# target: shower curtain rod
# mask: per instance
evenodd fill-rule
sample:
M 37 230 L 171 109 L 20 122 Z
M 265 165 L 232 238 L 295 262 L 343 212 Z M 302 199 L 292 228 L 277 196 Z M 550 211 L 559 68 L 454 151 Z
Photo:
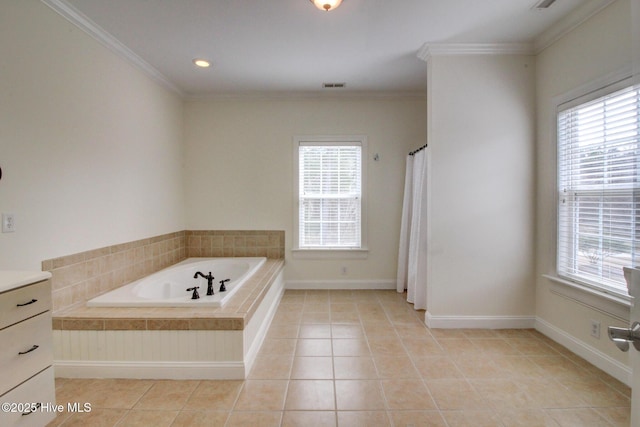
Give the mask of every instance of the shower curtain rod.
M 413 151 L 409 152 L 409 155 L 412 156 L 424 149 L 427 148 L 428 144 L 426 144 Z

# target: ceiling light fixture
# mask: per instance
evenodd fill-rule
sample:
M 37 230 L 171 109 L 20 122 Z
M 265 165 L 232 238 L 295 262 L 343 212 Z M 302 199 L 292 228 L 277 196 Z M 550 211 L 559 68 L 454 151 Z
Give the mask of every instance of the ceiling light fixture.
M 211 66 L 211 63 L 208 61 L 204 59 L 197 58 L 193 60 L 193 64 L 194 64 L 199 67 L 203 68 L 207 68 Z
M 327 12 L 335 9 L 341 4 L 342 0 L 310 0 L 318 9 L 322 10 L 327 11 Z

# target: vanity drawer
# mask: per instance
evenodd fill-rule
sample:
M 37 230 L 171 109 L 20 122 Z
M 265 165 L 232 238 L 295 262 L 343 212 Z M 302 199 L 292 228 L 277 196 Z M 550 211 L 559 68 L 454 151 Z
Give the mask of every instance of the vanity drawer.
M 45 368 L 52 364 L 51 312 L 46 312 L 0 331 L 0 343 L 2 343 L 2 352 L 0 352 L 0 394 L 4 393 Z
M 23 411 L 0 412 L 0 425 L 4 427 L 41 427 L 46 425 L 55 418 L 56 414 L 52 408 L 55 403 L 55 389 L 53 367 L 49 367 L 32 378 L 0 397 L 0 403 L 20 404 L 20 407 L 14 407 L 9 409 L 23 409 L 23 404 L 39 403 L 42 405 L 39 409 Z
M 51 289 L 49 279 L 35 284 L 23 287 L 0 294 L 0 329 L 3 329 L 22 320 L 51 309 Z M 51 324 L 48 328 L 51 329 Z

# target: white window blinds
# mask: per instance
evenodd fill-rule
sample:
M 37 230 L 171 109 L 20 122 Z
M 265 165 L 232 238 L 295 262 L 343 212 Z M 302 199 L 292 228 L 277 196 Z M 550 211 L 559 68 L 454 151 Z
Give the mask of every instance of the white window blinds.
M 323 144 L 301 143 L 298 150 L 299 160 L 299 248 L 359 248 L 361 244 L 361 176 L 362 151 L 360 145 Z
M 616 293 L 627 293 L 622 267 L 636 265 L 639 260 L 638 251 L 640 247 L 640 122 L 640 86 L 632 86 L 565 109 L 561 106 L 558 115 L 558 181 L 559 201 L 557 266 L 558 275 Z

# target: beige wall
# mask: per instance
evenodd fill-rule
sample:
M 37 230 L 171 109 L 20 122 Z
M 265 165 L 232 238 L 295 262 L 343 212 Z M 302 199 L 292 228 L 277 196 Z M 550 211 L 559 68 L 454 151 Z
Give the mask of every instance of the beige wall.
M 431 152 L 429 217 L 430 231 L 428 254 L 428 314 L 436 319 L 476 317 L 495 318 L 497 327 L 509 327 L 510 317 L 528 317 L 530 324 L 535 312 L 532 276 L 534 261 L 534 148 L 535 58 L 531 56 L 508 55 L 439 56 L 429 58 L 429 144 Z
M 394 280 L 406 153 L 425 143 L 427 107 L 424 97 L 341 97 L 195 100 L 184 103 L 36 0 L 7 0 L 0 5 L 0 163 L 0 211 L 16 214 L 17 232 L 0 235 L 0 269 L 39 269 L 42 260 L 186 229 L 285 229 L 288 280 Z M 631 63 L 630 0 L 619 0 L 544 50 L 534 61 L 528 57 L 441 57 L 431 63 L 432 236 L 430 274 L 430 309 L 435 315 L 484 316 L 533 315 L 588 347 L 626 364 L 626 356 L 615 349 L 602 334 L 600 341 L 589 336 L 589 319 L 600 320 L 602 327 L 623 322 L 550 292 L 550 282 L 541 275 L 554 272 L 555 234 L 555 148 L 551 127 L 553 98 Z M 292 139 L 293 135 L 366 134 L 369 141 L 369 257 L 365 260 L 299 260 L 291 258 L 293 214 Z M 532 118 L 536 116 L 537 145 L 532 144 Z M 531 175 L 535 153 L 537 188 Z M 534 78 L 538 93 L 533 98 Z M 370 158 L 378 152 L 378 163 Z
M 138 70 L 115 55 L 37 0 L 7 0 L 0 3 L 0 165 L 3 175 L 0 185 L 0 212 L 15 213 L 17 231 L 11 234 L 0 234 L 0 269 L 39 269 L 42 260 L 184 229 L 182 167 L 182 102 L 179 97 L 161 88 Z
M 611 325 L 624 325 L 624 323 L 595 309 L 550 292 L 552 284 L 543 274 L 555 274 L 556 182 L 556 149 L 552 126 L 554 118 L 553 99 L 631 64 L 630 0 L 618 0 L 568 34 L 537 56 L 537 241 L 536 296 L 537 316 L 561 334 L 565 334 L 578 346 L 589 352 L 589 348 L 626 364 L 628 355 L 617 350 L 606 337 L 606 326 Z M 600 340 L 590 336 L 590 319 L 601 322 L 602 330 Z
M 286 231 L 287 280 L 395 280 L 406 155 L 412 149 L 424 144 L 426 137 L 426 105 L 424 96 L 413 97 L 292 98 L 199 100 L 186 102 L 185 112 L 187 228 L 192 229 L 273 229 Z M 368 210 L 369 255 L 366 260 L 300 260 L 291 258 L 293 215 L 293 136 L 298 135 L 337 135 L 363 134 L 368 136 L 369 156 L 367 160 L 369 201 Z M 379 154 L 380 161 L 371 160 L 375 152 Z M 341 266 L 347 266 L 347 275 L 342 275 Z

